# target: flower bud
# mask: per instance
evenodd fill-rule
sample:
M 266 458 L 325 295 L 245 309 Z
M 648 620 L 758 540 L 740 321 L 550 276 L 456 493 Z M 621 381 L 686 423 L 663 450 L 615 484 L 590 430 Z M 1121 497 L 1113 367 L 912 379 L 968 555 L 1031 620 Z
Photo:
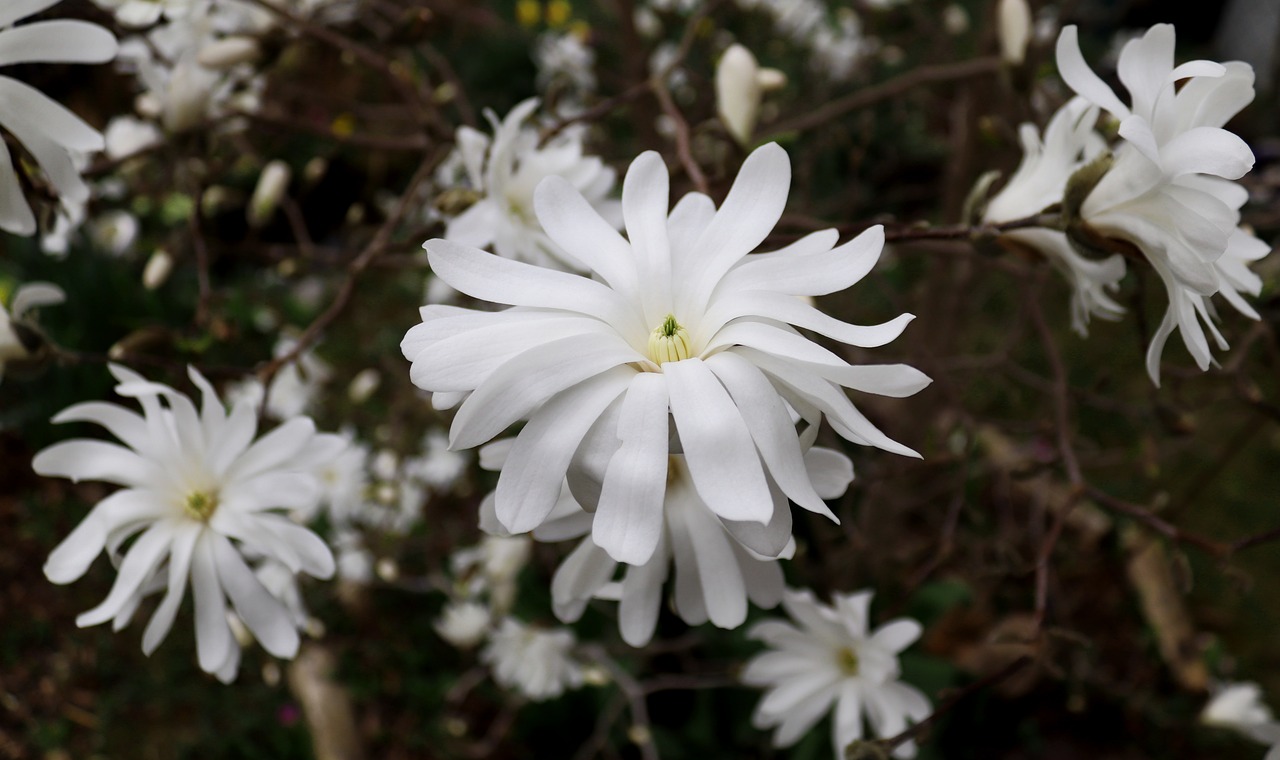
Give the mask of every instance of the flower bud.
M 348 399 L 355 404 L 361 404 L 368 400 L 381 384 L 381 377 L 378 371 L 372 368 L 367 368 L 356 374 L 348 386 Z
M 732 137 L 742 146 L 748 145 L 755 127 L 762 95 L 761 85 L 758 76 L 760 70 L 757 61 L 750 51 L 741 45 L 735 44 L 728 48 L 720 60 L 716 72 L 717 111 Z
M 281 160 L 273 160 L 264 167 L 247 210 L 247 219 L 250 226 L 256 229 L 264 226 L 274 214 L 289 185 L 291 173 L 289 166 Z
M 998 0 L 997 13 L 998 35 L 1002 58 L 1011 65 L 1019 65 L 1023 63 L 1032 31 L 1030 10 L 1026 0 Z
M 163 285 L 170 275 L 174 265 L 173 257 L 165 249 L 157 249 L 150 257 L 144 269 L 142 280 L 143 286 L 148 290 L 154 290 Z
M 217 40 L 203 47 L 198 54 L 197 61 L 203 67 L 214 70 L 225 70 L 240 64 L 254 62 L 259 58 L 261 51 L 257 41 L 253 38 L 241 36 L 232 36 Z

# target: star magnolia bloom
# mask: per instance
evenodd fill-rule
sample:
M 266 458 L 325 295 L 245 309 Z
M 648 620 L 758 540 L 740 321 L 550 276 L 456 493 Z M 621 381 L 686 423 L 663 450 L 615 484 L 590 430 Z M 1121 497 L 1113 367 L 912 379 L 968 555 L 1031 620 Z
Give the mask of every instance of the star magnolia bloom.
M 1021 162 L 1002 190 L 989 201 L 983 219 L 990 223 L 1008 222 L 1038 214 L 1061 202 L 1070 176 L 1105 149 L 1104 142 L 1094 129 L 1098 110 L 1082 98 L 1074 98 L 1056 112 L 1045 129 L 1043 140 L 1033 124 L 1021 124 L 1019 135 L 1023 150 Z M 1125 310 L 1108 294 L 1118 289 L 1125 272 L 1124 260 L 1118 253 L 1099 261 L 1087 258 L 1076 251 L 1063 231 L 1033 227 L 1006 231 L 1000 238 L 1039 250 L 1074 286 L 1071 308 L 1073 329 L 1085 336 L 1091 315 L 1110 320 L 1117 319 Z
M 445 239 L 471 246 L 492 246 L 500 256 L 558 269 L 585 270 L 588 266 L 547 235 L 534 215 L 534 190 L 545 177 L 557 176 L 571 184 L 615 229 L 619 224 L 620 205 L 607 197 L 615 185 L 615 172 L 596 157 L 583 155 L 581 131 L 569 129 L 540 148 L 538 131 L 524 124 L 540 104 L 535 97 L 518 104 L 500 123 L 492 111 L 485 111 L 494 131 L 493 138 L 464 125 L 457 132 L 458 153 L 471 188 L 484 196 L 446 224 Z
M 511 618 L 506 618 L 491 634 L 488 643 L 481 653 L 480 660 L 492 668 L 494 679 L 505 688 L 517 690 L 530 699 L 538 701 L 560 696 L 566 689 L 575 689 L 583 684 L 582 666 L 573 658 L 571 651 L 576 642 L 573 633 L 567 629 L 543 630 L 525 624 Z
M 30 86 L 9 77 L 0 76 L 0 126 L 16 138 L 45 173 L 60 196 L 71 204 L 88 200 L 89 190 L 76 165 L 78 154 L 103 150 L 104 142 L 101 134 L 73 113 Z M 60 0 L 7 0 L 0 8 L 0 66 L 44 62 L 69 63 L 103 63 L 116 57 L 117 43 L 111 33 L 98 25 L 76 20 L 39 21 L 14 28 L 16 22 L 52 7 Z M 37 229 L 35 217 L 25 198 L 8 145 L 0 140 L 0 229 L 19 235 L 32 235 Z
M 120 546 L 137 533 L 120 562 L 116 581 L 104 602 L 76 619 L 81 628 L 115 619 L 118 629 L 129 620 L 142 597 L 154 591 L 168 589 L 143 633 L 143 651 L 149 654 L 166 638 L 190 583 L 194 598 L 197 652 L 200 668 L 230 681 L 240 652 L 227 621 L 227 602 L 267 651 L 278 657 L 293 657 L 300 641 L 289 607 L 266 590 L 244 558 L 246 553 L 319 578 L 328 578 L 335 570 L 332 555 L 320 537 L 271 510 L 310 508 L 320 493 L 314 471 L 346 445 L 340 436 L 316 434 L 311 419 L 294 418 L 254 442 L 257 423 L 254 406 L 242 402 L 227 413 L 210 384 L 194 369 L 188 374 L 204 396 L 199 411 L 187 396 L 117 365 L 110 365 L 120 395 L 138 399 L 144 416 L 114 404 L 99 402 L 76 404 L 55 417 L 54 422 L 92 422 L 104 426 L 125 445 L 82 439 L 58 443 L 37 453 L 32 466 L 40 475 L 105 481 L 125 487 L 101 501 L 51 554 L 43 569 L 52 582 L 65 585 L 81 577 L 102 550 L 116 559 Z
M 632 646 L 644 646 L 651 640 L 662 605 L 664 584 L 673 576 L 673 610 L 690 626 L 708 622 L 725 629 L 737 628 L 746 618 L 748 600 L 762 608 L 773 608 L 781 598 L 786 584 L 777 559 L 792 557 L 791 516 L 782 493 L 774 492 L 780 503 L 769 526 L 722 521 L 703 504 L 692 484 L 682 456 L 672 455 L 668 466 L 671 473 L 664 504 L 664 523 L 657 550 L 645 565 L 627 566 L 620 582 L 613 581 L 619 565 L 590 538 L 594 512 L 584 510 L 566 487 L 548 520 L 532 535 L 540 541 L 558 541 L 586 536 L 556 570 L 551 587 L 554 613 L 565 623 L 578 620 L 593 597 L 619 601 L 619 629 L 623 639 Z M 822 498 L 838 498 L 853 479 L 852 463 L 840 452 L 816 447 L 805 452 L 805 465 Z M 491 494 L 481 505 L 481 528 L 487 531 L 499 531 Z M 491 464 L 505 455 L 511 441 L 507 439 L 486 446 L 481 455 Z
M 1164 341 L 1176 326 L 1200 369 L 1206 369 L 1213 360 L 1200 321 L 1207 323 L 1218 338 L 1201 298 L 1221 291 L 1225 283 L 1216 264 L 1239 231 L 1240 209 L 1248 194 L 1233 182 L 1251 169 L 1255 158 L 1246 143 L 1221 127 L 1254 98 L 1252 68 L 1246 64 L 1194 61 L 1173 67 L 1174 28 L 1164 24 L 1153 26 L 1143 37 L 1128 42 L 1120 55 L 1117 73 L 1133 99 L 1131 109 L 1082 60 L 1075 27 L 1064 27 L 1057 44 L 1058 69 L 1071 88 L 1120 120 L 1119 135 L 1125 139 L 1116 151 L 1114 164 L 1086 197 L 1079 211 L 1084 222 L 1101 236 L 1129 241 L 1141 251 L 1164 281 L 1171 305 L 1147 355 L 1147 369 L 1154 382 L 1159 383 L 1159 360 Z M 1174 83 L 1186 80 L 1180 89 Z
M 810 307 L 803 297 L 836 292 L 863 278 L 879 257 L 884 233 L 878 226 L 835 249 L 836 230 L 818 231 L 775 253 L 747 255 L 766 238 L 785 206 L 790 170 L 785 151 L 771 143 L 749 155 L 721 210 L 705 195 L 690 193 L 668 214 L 668 174 L 660 155 L 650 152 L 636 159 L 625 178 L 623 204 L 629 240 L 624 240 L 566 180 L 551 176 L 540 185 L 534 201 L 539 219 L 550 237 L 591 268 L 598 279 L 534 267 L 443 240 L 425 243 L 433 272 L 463 293 L 516 307 L 496 313 L 429 305 L 401 344 L 416 385 L 435 393 L 433 404 L 461 403 L 449 433 L 452 447 L 465 449 L 488 441 L 519 420 L 527 418 L 499 478 L 495 497 L 497 518 L 510 532 L 528 532 L 543 522 L 556 504 L 566 473 L 602 472 L 592 539 L 618 561 L 642 566 L 653 556 L 661 536 L 669 454 L 683 453 L 695 491 L 712 512 L 726 520 L 770 523 L 776 510 L 769 480 L 802 507 L 833 517 L 805 471 L 801 441 L 791 412 L 807 422 L 810 437 L 824 416 L 845 439 L 910 456 L 919 455 L 887 437 L 854 407 L 840 386 L 891 396 L 911 396 L 930 381 L 907 365 L 854 366 L 802 336 L 792 324 L 862 347 L 880 346 L 897 337 L 913 317 L 905 314 L 883 325 L 864 327 L 839 322 Z
M 791 746 L 835 704 L 832 736 L 836 760 L 843 758 L 846 746 L 863 737 L 864 712 L 875 737 L 890 738 L 928 716 L 931 710 L 927 698 L 919 690 L 899 680 L 898 654 L 918 639 L 922 627 L 912 619 L 895 619 L 868 633 L 870 591 L 835 596 L 832 607 L 815 600 L 811 592 L 787 590 L 781 604 L 798 626 L 782 621 L 764 621 L 752 627 L 747 636 L 763 641 L 772 649 L 751 658 L 741 676 L 745 683 L 767 689 L 752 718 L 757 729 L 775 727 L 774 746 Z M 915 745 L 909 741 L 895 749 L 895 757 L 913 757 Z

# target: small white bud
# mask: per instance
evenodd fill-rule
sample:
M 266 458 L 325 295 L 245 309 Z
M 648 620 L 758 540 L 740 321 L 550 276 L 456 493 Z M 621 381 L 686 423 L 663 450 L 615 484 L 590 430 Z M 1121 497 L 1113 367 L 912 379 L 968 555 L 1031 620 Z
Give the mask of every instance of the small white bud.
M 157 249 L 148 260 L 143 272 L 142 283 L 147 290 L 155 290 L 166 282 L 172 271 L 174 264 L 174 258 L 164 249 Z
M 200 49 L 197 60 L 200 65 L 206 68 L 214 70 L 225 70 L 240 64 L 254 62 L 261 56 L 261 50 L 257 41 L 253 38 L 241 36 L 230 36 L 215 41 Z
M 259 228 L 266 224 L 274 214 L 288 187 L 291 175 L 290 167 L 281 160 L 273 160 L 264 167 L 247 210 L 247 221 L 252 228 Z
M 361 404 L 368 400 L 381 384 L 381 375 L 376 369 L 366 368 L 360 372 L 353 378 L 348 387 L 348 399 L 355 404 Z
M 491 620 L 491 614 L 487 607 L 475 601 L 451 602 L 446 605 L 440 617 L 434 621 L 433 626 L 442 639 L 456 647 L 466 649 L 473 647 L 483 640 L 488 631 Z
M 715 80 L 718 114 L 733 138 L 743 147 L 748 146 L 757 121 L 762 92 L 758 76 L 760 69 L 754 56 L 747 48 L 735 43 L 726 50 L 717 67 Z
M 777 69 L 769 68 L 762 68 L 758 70 L 756 77 L 757 84 L 762 92 L 770 92 L 778 90 L 784 87 L 788 81 L 785 73 Z
M 943 26 L 948 34 L 955 36 L 965 33 L 969 29 L 970 23 L 970 19 L 968 13 L 963 6 L 956 3 L 952 3 L 945 8 L 942 15 Z
M 1032 30 L 1031 13 L 1026 0 L 999 0 L 997 10 L 998 34 L 1002 58 L 1011 65 L 1019 65 L 1024 61 Z

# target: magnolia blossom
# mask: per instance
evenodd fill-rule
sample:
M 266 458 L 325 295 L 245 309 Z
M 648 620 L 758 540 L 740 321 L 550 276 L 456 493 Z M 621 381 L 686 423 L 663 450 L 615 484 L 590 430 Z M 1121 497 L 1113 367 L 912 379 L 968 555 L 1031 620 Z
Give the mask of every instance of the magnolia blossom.
M 1019 134 L 1024 154 L 1021 162 L 1002 190 L 989 201 L 983 219 L 990 223 L 1008 222 L 1038 214 L 1061 202 L 1069 179 L 1079 169 L 1097 157 L 1106 147 L 1094 128 L 1098 110 L 1082 98 L 1075 98 L 1058 110 L 1045 129 L 1043 140 L 1033 124 L 1022 124 Z M 1030 227 L 1006 231 L 1000 238 L 1039 250 L 1073 285 L 1071 309 L 1073 329 L 1085 336 L 1090 316 L 1111 320 L 1117 319 L 1125 310 L 1111 297 L 1125 273 L 1124 259 L 1118 253 L 1096 261 L 1077 252 L 1064 232 L 1048 228 Z
M 1249 682 L 1223 684 L 1205 707 L 1200 718 L 1203 723 L 1236 730 L 1256 741 L 1271 746 L 1264 760 L 1280 760 L 1280 726 L 1269 707 L 1263 702 L 1261 690 L 1257 683 Z
M 311 350 L 307 350 L 284 366 L 273 376 L 266 394 L 266 413 L 277 420 L 286 420 L 308 412 L 314 404 L 323 384 L 329 380 L 332 374 L 332 368 Z M 234 403 L 244 399 L 256 404 L 261 404 L 264 392 L 263 385 L 255 378 L 249 378 L 234 385 L 229 392 Z M 273 350 L 273 355 L 278 358 L 289 354 L 297 345 L 296 339 L 289 337 L 280 337 Z
M 37 347 L 31 344 L 38 336 L 31 327 L 24 324 L 24 319 L 31 310 L 43 306 L 60 304 L 65 301 L 65 294 L 58 286 L 44 282 L 32 282 L 19 287 L 14 294 L 9 311 L 0 302 L 0 379 L 3 378 L 6 363 L 20 361 L 29 358 Z
M 440 637 L 454 646 L 463 649 L 468 649 L 480 643 L 488 633 L 491 620 L 491 613 L 486 605 L 470 600 L 449 602 L 433 625 Z
M 833 518 L 805 469 L 803 452 L 823 418 L 845 439 L 910 456 L 919 455 L 885 435 L 855 408 L 840 386 L 891 396 L 909 396 L 927 385 L 928 377 L 906 365 L 853 365 L 799 334 L 797 326 L 855 345 L 874 348 L 895 339 L 913 317 L 905 314 L 879 326 L 863 327 L 836 321 L 810 306 L 804 298 L 842 290 L 862 278 L 879 258 L 884 232 L 878 226 L 835 249 L 836 230 L 813 233 L 777 252 L 747 255 L 767 237 L 785 206 L 790 170 L 787 154 L 774 143 L 752 152 L 719 211 L 708 196 L 691 192 L 668 213 L 668 173 L 658 153 L 640 155 L 627 174 L 622 198 L 629 240 L 621 237 L 565 179 L 550 177 L 539 186 L 534 205 L 547 235 L 592 269 L 594 278 L 540 268 L 440 239 L 425 244 L 433 271 L 463 293 L 515 307 L 498 313 L 429 305 L 401 344 L 415 384 L 432 392 L 437 407 L 461 402 L 450 431 L 451 446 L 464 449 L 489 441 L 518 420 L 529 420 L 514 442 L 496 487 L 497 519 L 511 532 L 531 531 L 549 517 L 566 476 L 583 503 L 597 503 L 592 539 L 616 561 L 642 566 L 654 555 L 661 537 L 670 454 L 682 453 L 695 491 L 710 510 L 725 521 L 771 524 L 777 510 L 774 487 L 804 508 Z
M 254 442 L 257 425 L 254 407 L 240 402 L 228 413 L 205 378 L 193 369 L 188 374 L 204 396 L 199 410 L 187 396 L 117 365 L 110 365 L 120 395 L 138 399 L 144 415 L 112 403 L 90 402 L 74 405 L 53 418 L 55 422 L 92 422 L 103 426 L 125 445 L 83 438 L 56 444 L 36 454 L 32 467 L 41 475 L 104 481 L 124 487 L 103 500 L 51 554 L 43 569 L 53 583 L 67 584 L 81 577 L 104 549 L 118 566 L 117 578 L 105 601 L 76 619 L 81 627 L 114 620 L 118 629 L 128 622 L 144 595 L 166 590 L 143 635 L 143 651 L 150 655 L 169 633 L 190 581 L 194 599 L 197 652 L 200 667 L 226 681 L 233 679 L 240 652 L 228 623 L 227 602 L 265 649 L 277 657 L 293 657 L 298 647 L 297 618 L 287 602 L 272 595 L 246 561 L 246 557 L 279 563 L 292 572 L 327 578 L 334 572 L 334 559 L 322 539 L 274 510 L 310 508 L 319 495 L 315 467 L 336 455 L 345 442 L 338 436 L 316 434 L 312 420 L 296 417 Z M 119 548 L 136 535 L 121 558 Z
M 470 463 L 469 454 L 450 450 L 448 444 L 448 437 L 443 430 L 434 429 L 430 431 L 424 436 L 421 455 L 406 462 L 406 470 L 413 476 L 435 491 L 445 493 L 451 490 L 465 472 Z
M 528 698 L 537 701 L 558 697 L 566 690 L 580 687 L 583 682 L 582 667 L 572 655 L 572 649 L 576 643 L 573 633 L 567 629 L 543 630 L 523 623 L 512 618 L 505 618 L 491 634 L 488 643 L 481 653 L 480 660 L 491 667 L 495 681 L 506 688 L 516 690 Z
M 809 591 L 786 591 L 781 604 L 795 623 L 767 621 L 754 625 L 747 636 L 763 641 L 771 649 L 752 658 L 741 675 L 745 683 L 767 689 L 752 718 L 756 728 L 776 728 L 773 739 L 775 747 L 794 745 L 834 705 L 832 736 L 835 758 L 841 760 L 847 745 L 864 737 L 863 714 L 876 738 L 890 738 L 904 731 L 910 722 L 919 722 L 932 711 L 924 693 L 900 680 L 898 654 L 918 639 L 922 628 L 916 621 L 903 618 L 892 620 L 869 633 L 870 591 L 834 595 L 832 606 L 818 602 Z M 895 757 L 914 757 L 915 743 L 907 740 L 894 751 Z
M 1079 216 L 1095 235 L 1123 240 L 1137 247 L 1163 279 L 1171 304 L 1148 350 L 1147 369 L 1154 382 L 1159 383 L 1159 361 L 1165 340 L 1176 328 L 1199 367 L 1205 370 L 1213 359 L 1201 322 L 1208 325 L 1220 347 L 1225 349 L 1203 300 L 1224 288 L 1217 263 L 1239 231 L 1240 212 L 1248 194 L 1233 182 L 1251 169 L 1255 158 L 1246 143 L 1221 127 L 1254 98 L 1252 68 L 1238 61 L 1224 64 L 1200 60 L 1174 67 L 1174 28 L 1162 23 L 1123 46 L 1118 65 L 1119 78 L 1130 93 L 1132 105 L 1125 105 L 1082 59 L 1074 26 L 1064 28 L 1057 45 L 1058 68 L 1071 88 L 1118 119 L 1122 143 L 1116 150 L 1113 164 L 1080 205 Z
M 102 134 L 67 109 L 28 85 L 6 76 L 0 76 L 0 126 L 21 144 L 48 178 L 57 194 L 69 204 L 87 202 L 90 190 L 81 176 L 79 165 L 85 154 L 102 150 L 104 143 Z M 117 41 L 107 30 L 97 25 L 77 20 L 40 21 L 15 27 L 15 22 L 53 7 L 59 0 L 8 0 L 0 9 L 0 66 L 45 62 L 66 63 L 101 63 L 115 58 L 117 51 Z M 22 189 L 9 146 L 0 139 L 0 229 L 19 235 L 33 235 L 37 228 L 36 219 Z
M 194 2 L 188 13 L 170 19 L 147 34 L 145 39 L 135 37 L 124 42 L 120 57 L 136 74 L 145 91 L 137 100 L 137 108 L 141 115 L 159 122 L 168 132 L 179 133 L 200 127 L 222 116 L 232 109 L 255 110 L 262 81 L 250 64 L 218 68 L 207 66 L 201 61 L 201 52 L 216 43 L 222 30 L 236 22 L 228 21 L 228 14 L 235 14 L 236 3 L 214 2 Z
M 664 503 L 664 523 L 657 549 L 645 565 L 626 566 L 621 580 L 614 580 L 619 565 L 590 538 L 594 513 L 581 508 L 566 484 L 548 520 L 532 534 L 540 541 L 555 541 L 582 538 L 575 550 L 559 565 L 551 585 L 554 612 L 563 622 L 577 621 L 593 597 L 619 601 L 619 629 L 623 639 L 633 646 L 645 646 L 653 635 L 663 600 L 663 586 L 673 578 L 673 610 L 690 626 L 708 622 L 727 629 L 736 628 L 745 621 L 748 600 L 765 609 L 777 605 L 786 585 L 777 559 L 792 557 L 791 516 L 781 492 L 774 493 L 780 503 L 769 526 L 722 521 L 697 496 L 682 455 L 672 455 L 668 464 L 670 476 Z M 805 465 L 822 498 L 838 498 L 853 478 L 852 462 L 837 451 L 816 447 L 805 452 Z M 508 439 L 485 446 L 481 465 L 499 470 L 512 442 Z M 481 505 L 481 528 L 499 532 L 491 494 Z
M 538 131 L 525 124 L 540 104 L 536 98 L 521 102 L 501 121 L 490 111 L 485 111 L 495 133 L 492 138 L 470 127 L 460 127 L 457 134 L 457 156 L 471 190 L 481 196 L 469 208 L 446 222 L 445 239 L 470 246 L 490 246 L 502 257 L 562 269 L 585 270 L 588 263 L 579 260 L 546 234 L 534 213 L 534 190 L 546 177 L 560 177 L 578 191 L 596 212 L 608 219 L 614 228 L 619 227 L 620 205 L 607 197 L 615 184 L 615 172 L 596 157 L 583 155 L 582 131 L 570 128 L 540 147 Z

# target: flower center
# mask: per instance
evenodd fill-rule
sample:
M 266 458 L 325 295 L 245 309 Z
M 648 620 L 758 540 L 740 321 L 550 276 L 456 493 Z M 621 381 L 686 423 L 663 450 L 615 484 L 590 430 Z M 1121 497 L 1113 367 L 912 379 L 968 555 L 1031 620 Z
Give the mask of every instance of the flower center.
M 208 520 L 216 510 L 218 505 L 216 494 L 209 492 L 194 492 L 187 496 L 184 506 L 184 511 L 189 517 L 203 522 Z
M 690 340 L 688 331 L 676 321 L 674 315 L 668 314 L 664 320 L 650 335 L 648 347 L 650 359 L 660 365 L 666 362 L 679 361 L 690 358 L 691 354 Z
M 837 661 L 840 668 L 847 676 L 854 676 L 858 675 L 859 669 L 859 658 L 855 651 L 849 647 L 843 647 L 837 653 Z

